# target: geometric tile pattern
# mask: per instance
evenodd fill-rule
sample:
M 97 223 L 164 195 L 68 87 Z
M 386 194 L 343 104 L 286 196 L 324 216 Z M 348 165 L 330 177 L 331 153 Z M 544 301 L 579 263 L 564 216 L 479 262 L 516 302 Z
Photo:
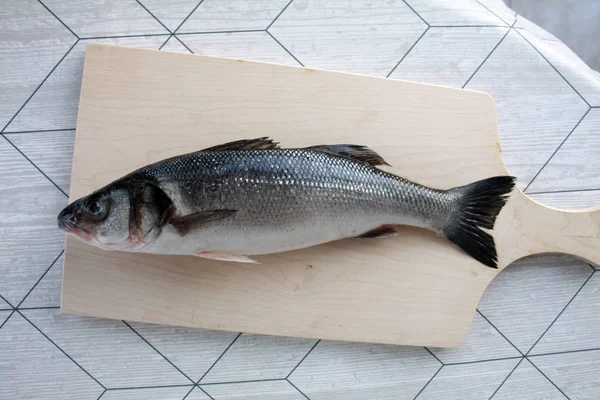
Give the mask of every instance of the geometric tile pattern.
M 165 326 L 64 315 L 59 312 L 64 237 L 55 227 L 55 215 L 67 202 L 84 48 L 91 42 L 233 57 L 367 74 L 485 91 L 493 95 L 498 105 L 500 140 L 507 169 L 518 177 L 520 187 L 538 201 L 555 207 L 580 208 L 600 204 L 600 182 L 597 174 L 600 79 L 560 41 L 506 7 L 501 0 L 411 0 L 390 2 L 291 0 L 121 0 L 21 0 L 0 8 L 0 233 L 0 398 L 14 399 L 308 399 L 600 399 L 600 276 L 593 266 L 566 256 L 533 257 L 514 263 L 495 279 L 483 296 L 466 343 L 453 350 L 297 339 Z

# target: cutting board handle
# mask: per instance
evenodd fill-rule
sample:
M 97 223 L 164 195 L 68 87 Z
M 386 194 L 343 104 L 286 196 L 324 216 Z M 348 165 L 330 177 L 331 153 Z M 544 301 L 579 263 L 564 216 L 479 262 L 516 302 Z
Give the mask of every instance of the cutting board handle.
M 516 260 L 530 255 L 542 253 L 563 253 L 570 254 L 593 264 L 600 265 L 600 206 L 582 210 L 562 210 L 549 207 L 539 203 L 525 195 L 522 191 L 516 189 L 499 216 L 494 231 L 494 236 L 497 242 L 499 250 L 499 267 L 503 268 Z

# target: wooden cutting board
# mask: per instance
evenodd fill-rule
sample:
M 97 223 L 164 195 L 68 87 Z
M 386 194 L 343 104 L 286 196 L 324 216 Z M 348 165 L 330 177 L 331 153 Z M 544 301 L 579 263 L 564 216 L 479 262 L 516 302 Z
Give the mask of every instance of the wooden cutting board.
M 528 255 L 545 252 L 569 253 L 600 264 L 600 208 L 575 212 L 560 211 L 535 203 L 516 188 L 499 216 L 493 233 L 498 249 L 500 270 L 487 268 L 428 231 L 404 228 L 399 236 L 385 239 L 340 241 L 303 250 L 257 257 L 261 265 L 220 262 L 185 256 L 162 256 L 102 251 L 69 236 L 67 241 L 62 298 L 62 311 L 91 316 L 216 329 L 339 340 L 450 347 L 459 345 L 466 338 L 478 301 L 493 278 L 510 263 Z M 239 60 L 89 44 L 85 60 L 71 184 L 71 200 L 84 195 L 141 166 L 164 158 L 237 139 L 269 136 L 289 147 L 319 144 L 352 143 L 368 145 L 380 153 L 393 167 L 386 168 L 411 180 L 437 188 L 448 188 L 491 176 L 507 174 L 498 143 L 496 106 L 491 96 L 482 93 L 385 79 Z

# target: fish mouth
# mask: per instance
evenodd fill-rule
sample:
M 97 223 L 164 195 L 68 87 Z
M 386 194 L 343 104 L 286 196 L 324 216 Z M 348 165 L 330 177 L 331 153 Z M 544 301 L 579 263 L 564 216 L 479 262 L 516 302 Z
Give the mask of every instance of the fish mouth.
M 77 236 L 86 241 L 90 241 L 92 238 L 92 234 L 86 230 L 77 225 L 77 219 L 74 215 L 70 214 L 64 214 L 62 213 L 58 216 L 57 221 L 58 227 L 68 233 Z

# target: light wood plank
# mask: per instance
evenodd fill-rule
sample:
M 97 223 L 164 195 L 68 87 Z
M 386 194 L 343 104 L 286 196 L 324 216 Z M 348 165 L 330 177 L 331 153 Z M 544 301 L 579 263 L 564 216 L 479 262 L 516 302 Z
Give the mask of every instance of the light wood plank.
M 417 182 L 444 189 L 506 172 L 499 149 L 494 101 L 482 93 L 354 75 L 219 58 L 94 45 L 89 48 L 85 65 L 70 197 L 77 198 L 149 162 L 242 137 L 271 136 L 289 147 L 323 143 L 367 143 L 394 166 L 391 170 Z M 62 304 L 65 312 L 121 319 L 289 336 L 419 345 L 456 346 L 466 338 L 478 299 L 498 271 L 483 266 L 431 232 L 406 228 L 397 237 L 379 241 L 341 241 L 298 251 L 258 257 L 262 265 L 244 265 L 178 257 L 106 252 L 69 237 L 67 247 Z M 564 251 L 592 260 L 600 260 L 599 212 L 566 213 L 543 207 L 516 190 L 498 219 L 494 233 L 498 246 L 501 269 L 515 260 L 537 252 Z

